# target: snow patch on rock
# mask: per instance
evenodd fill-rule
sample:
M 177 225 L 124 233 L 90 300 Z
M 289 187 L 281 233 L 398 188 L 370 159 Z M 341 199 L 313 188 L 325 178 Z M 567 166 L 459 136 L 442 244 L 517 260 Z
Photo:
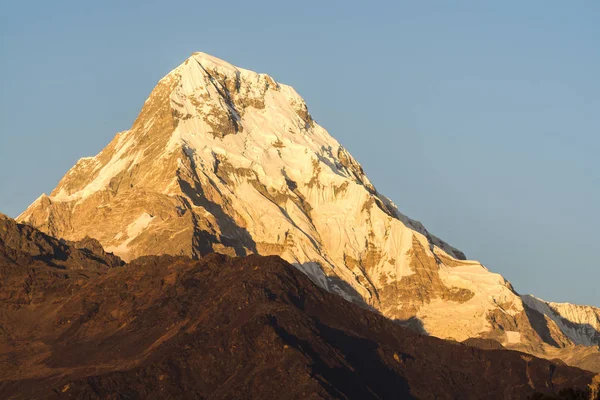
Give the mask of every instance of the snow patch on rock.
M 115 239 L 118 240 L 122 238 L 126 235 L 126 239 L 121 243 L 117 246 L 108 246 L 105 251 L 111 252 L 117 255 L 126 255 L 129 251 L 129 244 L 141 234 L 150 224 L 154 218 L 153 216 L 147 213 L 142 213 L 137 219 L 132 222 L 127 226 L 126 233 L 120 232 L 115 235 Z

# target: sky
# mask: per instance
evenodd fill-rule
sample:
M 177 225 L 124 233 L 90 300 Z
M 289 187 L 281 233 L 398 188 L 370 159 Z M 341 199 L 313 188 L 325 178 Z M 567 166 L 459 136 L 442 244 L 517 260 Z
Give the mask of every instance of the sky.
M 427 229 L 507 278 L 519 293 L 532 293 L 547 300 L 600 305 L 600 233 L 600 39 L 600 2 L 594 1 L 368 1 L 211 1 L 143 1 L 1 1 L 0 6 L 0 211 L 14 218 L 42 193 L 50 193 L 64 173 L 81 157 L 96 155 L 119 131 L 128 130 L 157 81 L 196 51 L 204 51 L 238 66 L 272 75 L 277 81 L 292 85 L 305 98 L 312 116 L 355 156 L 379 191 L 392 199 L 403 213 L 424 223 Z

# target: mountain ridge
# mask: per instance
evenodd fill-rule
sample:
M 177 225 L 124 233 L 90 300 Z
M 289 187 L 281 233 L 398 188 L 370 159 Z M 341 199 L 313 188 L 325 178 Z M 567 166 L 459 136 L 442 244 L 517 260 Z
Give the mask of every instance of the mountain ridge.
M 66 242 L 60 252 L 46 252 L 48 258 L 36 259 L 49 242 L 59 247 L 60 242 L 28 226 L 0 217 L 0 251 L 0 289 L 9 288 L 13 294 L 0 300 L 0 398 L 18 399 L 145 398 L 152 399 L 199 398 L 346 399 L 416 398 L 515 399 L 528 398 L 561 399 L 598 398 L 600 375 L 510 350 L 481 350 L 461 344 L 417 334 L 372 311 L 366 310 L 318 287 L 301 272 L 277 256 L 233 257 L 212 253 L 195 260 L 180 256 L 144 256 L 124 265 L 95 246 L 90 249 L 98 259 L 87 258 L 83 264 L 63 265 L 65 254 L 79 254 L 80 248 Z M 24 256 L 14 259 L 8 249 L 21 252 Z M 97 268 L 99 261 L 107 268 Z

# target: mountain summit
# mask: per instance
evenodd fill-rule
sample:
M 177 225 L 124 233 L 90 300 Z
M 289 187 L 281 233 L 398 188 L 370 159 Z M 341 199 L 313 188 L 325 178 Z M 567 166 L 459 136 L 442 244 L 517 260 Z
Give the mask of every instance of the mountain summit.
M 237 67 L 204 53 L 196 53 L 158 82 L 130 130 L 119 133 L 110 144 L 95 157 L 81 159 L 62 179 L 50 196 L 42 195 L 17 219 L 52 235 L 70 240 L 92 237 L 126 261 L 144 255 L 166 254 L 199 257 L 208 253 L 279 255 L 310 277 L 318 285 L 351 301 L 373 309 L 394 320 L 439 337 L 462 341 L 474 338 L 494 339 L 503 345 L 549 357 L 561 357 L 573 363 L 573 350 L 594 358 L 598 351 L 574 346 L 579 343 L 597 346 L 600 342 L 596 329 L 586 342 L 556 322 L 557 317 L 566 320 L 575 331 L 581 332 L 568 315 L 555 317 L 543 314 L 550 307 L 534 307 L 533 301 L 524 302 L 507 280 L 476 262 L 467 260 L 463 253 L 429 233 L 421 224 L 401 214 L 393 203 L 375 189 L 356 160 L 312 118 L 303 99 L 292 87 L 275 82 L 271 77 Z

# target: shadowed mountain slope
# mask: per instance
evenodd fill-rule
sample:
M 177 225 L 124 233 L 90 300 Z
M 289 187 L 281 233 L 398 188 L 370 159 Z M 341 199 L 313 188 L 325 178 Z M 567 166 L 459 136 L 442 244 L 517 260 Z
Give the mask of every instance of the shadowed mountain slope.
M 19 242 L 23 255 L 18 262 L 0 252 L 0 284 L 14 293 L 0 302 L 0 398 L 16 399 L 149 399 L 202 398 L 321 399 L 325 398 L 376 399 L 404 398 L 521 399 L 530 396 L 589 396 L 594 374 L 509 350 L 484 350 L 415 333 L 376 313 L 359 307 L 316 286 L 310 279 L 279 257 L 247 256 L 239 259 L 213 253 L 194 261 L 185 257 L 161 256 L 142 257 L 123 267 L 99 268 L 96 259 L 89 261 L 91 268 L 65 269 L 53 258 L 37 260 L 39 238 L 53 240 L 35 230 L 5 219 L 0 228 L 13 231 L 11 243 Z M 60 254 L 78 253 L 74 247 L 65 243 Z

